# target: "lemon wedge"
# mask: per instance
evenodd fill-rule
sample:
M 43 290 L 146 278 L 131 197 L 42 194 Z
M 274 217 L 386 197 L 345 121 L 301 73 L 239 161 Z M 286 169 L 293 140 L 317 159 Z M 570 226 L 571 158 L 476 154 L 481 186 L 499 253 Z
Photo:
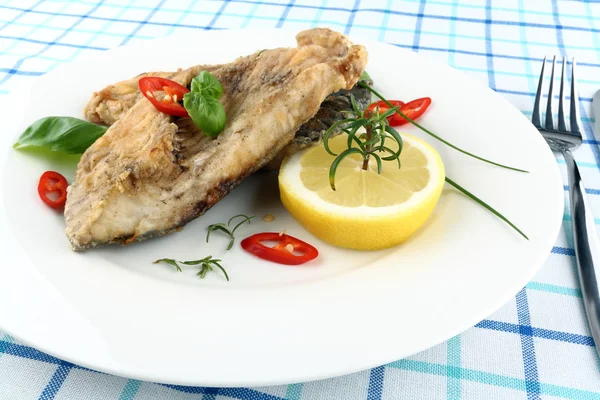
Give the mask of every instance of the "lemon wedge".
M 386 248 L 402 243 L 424 224 L 433 211 L 439 199 L 444 184 L 445 172 L 440 156 L 429 144 L 413 136 L 402 134 L 403 148 L 400 158 L 401 169 L 396 160 L 383 162 L 382 174 L 378 174 L 376 161 L 371 159 L 367 170 L 362 170 L 362 157 L 356 154 L 346 157 L 339 165 L 335 178 L 335 192 L 330 186 L 328 171 L 335 157 L 327 153 L 323 145 L 311 148 L 288 157 L 282 164 L 279 174 L 279 183 L 281 199 L 287 210 L 310 232 L 319 238 L 333 245 L 354 249 L 371 250 Z M 347 148 L 347 135 L 341 135 L 329 140 L 330 149 L 338 154 Z

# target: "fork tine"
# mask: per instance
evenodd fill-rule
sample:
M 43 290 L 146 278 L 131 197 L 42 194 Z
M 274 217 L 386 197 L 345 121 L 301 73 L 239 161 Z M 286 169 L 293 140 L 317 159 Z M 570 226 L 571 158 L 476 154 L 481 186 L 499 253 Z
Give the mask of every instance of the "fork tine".
M 542 128 L 541 123 L 540 105 L 542 88 L 543 85 L 544 73 L 546 62 L 546 57 L 544 57 L 539 80 L 538 86 L 534 103 L 534 107 L 532 117 L 532 121 L 533 125 L 537 128 Z
M 550 83 L 548 93 L 548 99 L 547 103 L 545 123 L 544 128 L 550 130 L 554 129 L 552 110 L 553 94 L 553 86 L 555 74 L 555 70 L 556 56 L 553 57 L 551 74 Z
M 558 130 L 564 132 L 568 131 L 567 130 L 563 104 L 564 102 L 564 88 L 566 69 L 566 57 L 563 57 L 562 66 L 561 80 L 560 89 L 559 101 L 558 122 Z
M 572 62 L 571 90 L 570 111 L 570 129 L 572 133 L 581 133 L 579 122 L 579 102 L 578 93 L 576 88 L 575 69 L 575 60 L 573 57 Z

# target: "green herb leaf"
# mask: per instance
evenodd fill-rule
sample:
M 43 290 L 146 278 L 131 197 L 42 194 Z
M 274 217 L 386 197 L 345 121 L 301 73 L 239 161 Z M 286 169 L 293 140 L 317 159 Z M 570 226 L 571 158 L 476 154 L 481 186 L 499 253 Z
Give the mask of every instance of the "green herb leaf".
M 445 179 L 447 183 L 448 183 L 454 187 L 465 195 L 479 204 L 485 208 L 493 214 L 505 222 L 515 230 L 526 239 L 529 240 L 528 236 L 523 233 L 520 229 L 509 220 L 485 202 L 457 183 L 450 179 L 451 178 L 446 177 Z
M 348 148 L 337 156 L 332 163 L 330 167 L 329 176 L 330 186 L 334 191 L 336 190 L 335 185 L 335 175 L 338 167 L 341 162 L 345 157 L 355 153 L 363 154 L 362 151 L 356 148 Z
M 200 128 L 205 135 L 210 136 L 217 136 L 224 129 L 226 122 L 226 114 L 223 105 L 215 98 L 196 91 L 192 91 L 184 95 L 183 104 L 194 123 Z
M 478 156 L 460 148 L 449 142 L 425 128 L 407 116 L 403 113 L 398 110 L 396 112 L 401 116 L 420 129 L 426 133 L 450 147 L 462 153 L 479 160 L 493 165 L 512 170 L 520 172 L 528 173 L 528 171 L 494 162 Z M 373 88 L 363 82 L 358 81 L 357 85 L 364 88 L 369 90 L 376 96 L 385 102 L 390 108 L 394 107 L 392 104 Z
M 233 246 L 235 239 L 234 234 L 237 229 L 246 222 L 250 223 L 251 218 L 252 220 L 256 216 L 248 216 L 244 214 L 239 214 L 230 218 L 227 224 L 222 223 L 218 223 L 209 225 L 206 240 L 207 244 L 208 243 L 210 235 L 213 230 L 219 230 L 225 233 L 229 236 L 230 240 L 227 250 L 230 250 Z M 245 218 L 240 222 L 232 229 L 230 229 L 231 224 L 235 219 L 241 217 Z
M 213 75 L 207 71 L 201 71 L 199 75 L 193 78 L 191 84 L 191 91 L 200 93 L 207 96 L 212 97 L 216 99 L 220 99 L 223 93 L 223 88 L 221 84 L 217 78 Z
M 368 74 L 366 70 L 364 70 L 359 79 L 362 80 L 371 80 L 371 78 L 369 74 Z
M 161 262 L 174 266 L 178 272 L 182 272 L 182 270 L 174 259 L 162 258 L 164 259 L 160 259 L 153 262 L 155 264 L 157 264 Z
M 75 118 L 69 117 L 60 117 L 54 116 L 40 119 L 35 122 L 31 125 L 22 133 L 17 142 L 12 146 L 15 148 L 30 146 L 42 147 L 54 151 L 70 154 L 81 154 L 106 132 L 108 128 Z
M 178 262 L 185 265 L 200 265 L 201 267 L 200 271 L 196 275 L 203 279 L 208 271 L 213 271 L 213 265 L 220 269 L 223 273 L 227 281 L 230 280 L 228 275 L 224 268 L 220 265 L 221 259 L 213 259 L 210 255 L 200 260 L 182 261 Z M 154 261 L 154 264 L 162 262 L 172 265 L 176 267 L 177 271 L 181 272 L 182 271 L 178 264 L 177 260 L 166 258 Z
M 220 269 L 223 273 L 227 281 L 230 281 L 229 277 L 225 269 L 221 266 L 219 262 L 222 260 L 215 260 L 214 259 L 213 264 Z

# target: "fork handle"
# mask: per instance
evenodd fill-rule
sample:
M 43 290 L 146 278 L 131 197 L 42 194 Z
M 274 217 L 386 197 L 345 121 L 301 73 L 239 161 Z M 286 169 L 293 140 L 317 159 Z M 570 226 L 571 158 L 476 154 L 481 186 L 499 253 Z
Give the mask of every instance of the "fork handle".
M 600 240 L 597 233 L 595 223 L 585 192 L 579 169 L 572 154 L 569 150 L 563 150 L 563 155 L 567 165 L 569 188 L 569 196 L 572 215 L 572 227 L 576 261 L 581 289 L 588 322 L 597 350 L 600 356 L 600 297 L 597 272 L 600 267 Z

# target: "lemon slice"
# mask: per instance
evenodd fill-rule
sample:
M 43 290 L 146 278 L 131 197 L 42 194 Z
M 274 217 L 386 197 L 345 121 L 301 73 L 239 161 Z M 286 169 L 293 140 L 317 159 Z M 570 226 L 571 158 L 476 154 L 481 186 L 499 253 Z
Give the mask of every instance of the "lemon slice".
M 288 211 L 310 232 L 328 243 L 342 247 L 367 250 L 387 248 L 403 242 L 415 232 L 429 217 L 438 201 L 443 187 L 445 176 L 444 166 L 438 153 L 427 143 L 413 136 L 402 134 L 404 144 L 400 159 L 402 168 L 398 168 L 397 160 L 383 162 L 382 174 L 378 174 L 376 161 L 371 159 L 367 170 L 362 169 L 362 156 L 354 154 L 345 158 L 339 165 L 335 178 L 336 191 L 331 190 L 329 179 L 329 169 L 335 157 L 325 151 L 323 145 L 299 152 L 287 158 L 282 164 L 279 175 L 279 184 L 282 202 Z M 347 148 L 347 135 L 342 135 L 329 140 L 331 150 L 338 154 Z

